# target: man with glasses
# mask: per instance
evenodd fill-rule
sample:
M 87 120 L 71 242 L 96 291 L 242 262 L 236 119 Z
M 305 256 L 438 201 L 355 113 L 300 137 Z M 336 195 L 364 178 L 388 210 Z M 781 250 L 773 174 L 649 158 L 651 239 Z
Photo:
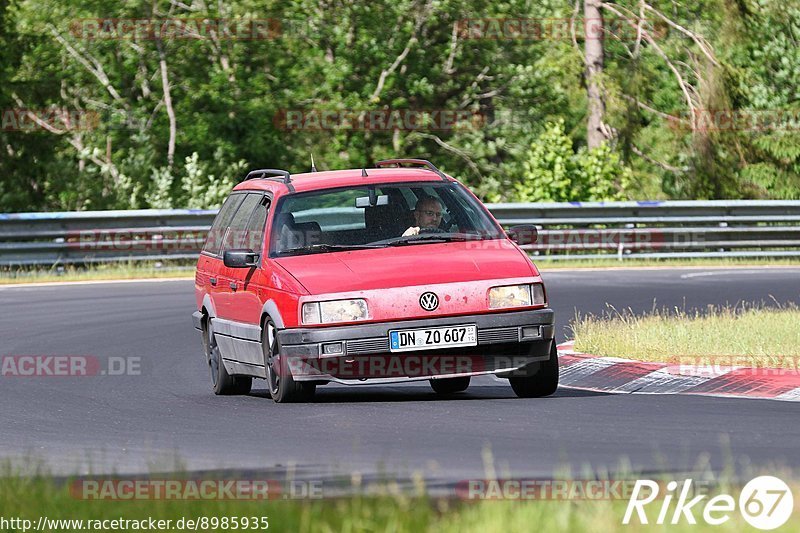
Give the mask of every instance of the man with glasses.
M 412 226 L 405 231 L 402 236 L 406 236 L 419 235 L 421 228 L 436 228 L 438 229 L 442 220 L 443 210 L 442 206 L 439 200 L 431 196 L 423 196 L 418 199 L 413 213 L 416 226 Z

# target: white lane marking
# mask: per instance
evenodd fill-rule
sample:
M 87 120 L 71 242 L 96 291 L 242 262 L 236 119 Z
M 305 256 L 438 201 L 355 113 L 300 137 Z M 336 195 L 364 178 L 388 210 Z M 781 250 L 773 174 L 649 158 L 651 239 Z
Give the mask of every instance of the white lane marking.
M 700 273 L 695 273 L 683 274 L 679 277 L 682 279 L 687 279 L 696 277 L 700 277 L 711 276 L 717 274 L 714 272 L 698 272 Z
M 90 280 L 55 282 L 21 283 L 17 284 L 0 284 L 0 290 L 8 289 L 25 288 L 56 287 L 78 285 L 112 284 L 135 283 L 148 283 L 161 282 L 184 281 L 191 281 L 195 277 L 172 277 L 168 278 L 154 278 L 106 280 Z
M 720 271 L 712 271 L 700 272 L 683 274 L 679 277 L 682 279 L 688 279 L 698 277 L 714 276 L 718 275 L 741 274 L 763 274 L 763 270 L 722 270 Z
M 691 270 L 701 270 L 705 271 L 716 270 L 724 271 L 741 270 L 752 270 L 755 266 L 761 271 L 766 269 L 771 270 L 800 270 L 800 266 L 796 265 L 768 265 L 760 266 L 755 265 L 729 266 L 716 266 L 712 265 L 704 266 L 636 266 L 592 267 L 542 267 L 541 264 L 536 264 L 541 274 L 548 274 L 552 275 L 565 274 L 571 274 L 585 272 L 603 272 L 626 271 L 668 271 Z

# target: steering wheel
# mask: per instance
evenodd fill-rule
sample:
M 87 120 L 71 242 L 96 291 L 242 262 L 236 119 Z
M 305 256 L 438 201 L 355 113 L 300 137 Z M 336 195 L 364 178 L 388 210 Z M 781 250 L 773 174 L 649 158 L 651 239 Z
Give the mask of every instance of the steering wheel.
M 420 234 L 427 233 L 448 233 L 447 231 L 442 229 L 438 227 L 421 227 L 419 231 Z

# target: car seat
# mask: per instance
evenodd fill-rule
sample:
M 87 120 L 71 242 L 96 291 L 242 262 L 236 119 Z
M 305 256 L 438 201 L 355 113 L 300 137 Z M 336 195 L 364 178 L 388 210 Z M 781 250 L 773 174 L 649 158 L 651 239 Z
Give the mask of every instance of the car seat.
M 312 221 L 301 223 L 297 223 L 292 213 L 283 213 L 277 216 L 274 227 L 278 228 L 278 240 L 277 251 L 282 251 L 317 244 L 323 242 L 321 228 L 318 222 Z
M 369 241 L 377 241 L 399 236 L 407 229 L 408 212 L 399 205 L 390 203 L 386 205 L 367 207 L 365 211 L 365 224 Z

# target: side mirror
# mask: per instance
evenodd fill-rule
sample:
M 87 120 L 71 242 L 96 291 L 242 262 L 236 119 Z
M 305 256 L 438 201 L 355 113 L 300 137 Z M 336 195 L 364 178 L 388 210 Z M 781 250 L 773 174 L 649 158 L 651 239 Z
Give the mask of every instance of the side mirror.
M 538 230 L 536 226 L 531 224 L 525 224 L 513 226 L 507 230 L 507 234 L 510 239 L 521 246 L 535 243 L 538 238 Z
M 235 268 L 249 268 L 258 266 L 258 254 L 250 249 L 235 249 L 231 250 L 226 250 L 223 254 L 223 262 L 226 267 Z

